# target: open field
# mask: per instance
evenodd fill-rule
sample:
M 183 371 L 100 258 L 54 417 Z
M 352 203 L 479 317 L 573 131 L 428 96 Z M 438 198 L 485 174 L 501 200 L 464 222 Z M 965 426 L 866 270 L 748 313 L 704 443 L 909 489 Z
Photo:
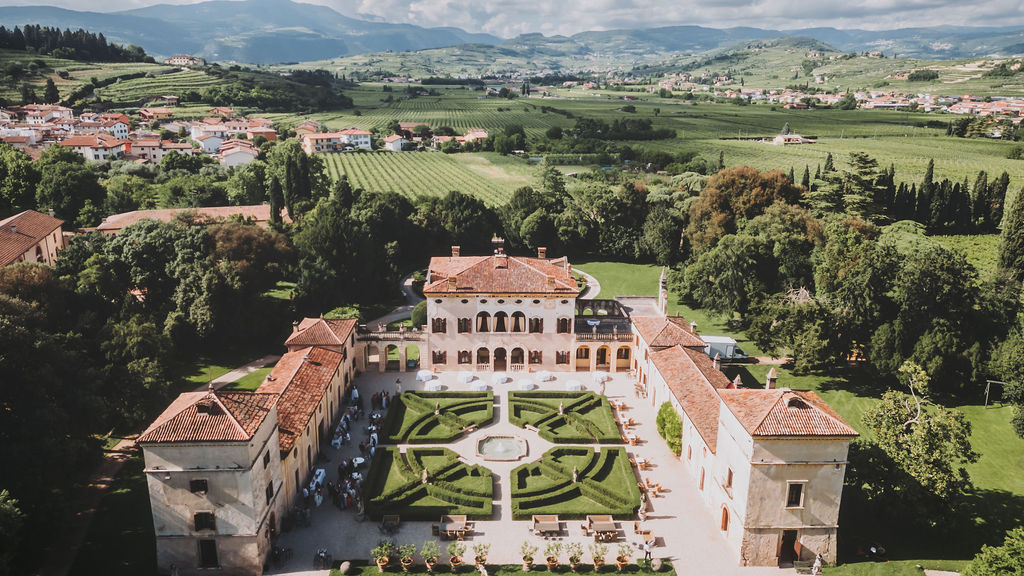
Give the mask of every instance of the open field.
M 129 102 L 144 102 L 158 95 L 166 93 L 176 95 L 185 90 L 201 90 L 221 83 L 224 81 L 201 71 L 189 70 L 173 71 L 151 77 L 145 77 L 118 81 L 110 85 L 97 90 L 97 95 L 106 100 L 120 103 Z
M 395 192 L 411 198 L 426 196 L 442 196 L 454 190 L 475 196 L 491 206 L 505 203 L 515 189 L 534 183 L 526 175 L 530 168 L 524 164 L 509 168 L 514 159 L 505 159 L 495 154 L 465 154 L 451 155 L 438 152 L 356 152 L 324 155 L 324 160 L 332 180 L 345 173 L 354 187 L 383 192 Z
M 175 68 L 161 64 L 139 63 L 91 63 L 7 50 L 0 50 L 0 69 L 5 69 L 10 65 L 19 63 L 27 68 L 33 62 L 40 71 L 40 74 L 30 74 L 24 81 L 36 91 L 37 95 L 41 96 L 47 79 L 52 77 L 62 97 L 66 97 L 93 78 L 104 80 L 112 77 L 138 73 L 148 73 L 159 74 L 174 70 Z M 20 102 L 20 87 L 22 82 L 5 81 L 0 83 L 0 96 L 14 103 Z M 58 77 L 56 71 L 66 71 L 69 77 L 65 79 Z

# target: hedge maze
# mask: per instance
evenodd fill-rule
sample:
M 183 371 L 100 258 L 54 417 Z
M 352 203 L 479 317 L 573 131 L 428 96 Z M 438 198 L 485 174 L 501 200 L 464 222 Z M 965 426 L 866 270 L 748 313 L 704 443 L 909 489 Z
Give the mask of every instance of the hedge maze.
M 493 482 L 491 471 L 480 466 L 470 466 L 460 461 L 456 453 L 446 448 L 410 448 L 403 454 L 396 448 L 381 447 L 377 450 L 363 486 L 363 499 L 368 514 L 375 519 L 385 514 L 400 514 L 403 520 L 436 520 L 444 514 L 464 514 L 475 519 L 486 519 L 492 516 Z M 423 484 L 423 469 L 428 470 L 428 482 Z
M 558 514 L 563 518 L 582 518 L 589 514 L 611 514 L 618 517 L 631 517 L 640 506 L 641 494 L 625 448 L 619 447 L 605 447 L 596 452 L 593 447 L 560 447 L 547 451 L 539 461 L 520 466 L 513 470 L 511 481 L 512 510 L 514 519 L 528 519 L 534 514 Z M 573 481 L 573 469 L 578 471 L 577 482 Z
M 514 391 L 509 393 L 509 422 L 521 427 L 530 426 L 536 428 L 542 438 L 555 443 L 594 443 L 608 444 L 623 443 L 607 398 L 590 391 L 573 392 L 551 391 L 540 391 L 524 392 Z M 561 405 L 563 414 L 558 414 Z
M 380 442 L 384 444 L 421 443 L 441 444 L 457 438 L 468 430 L 492 422 L 494 413 L 494 392 L 458 392 L 446 391 L 438 392 L 416 391 L 407 392 L 395 397 L 381 428 Z

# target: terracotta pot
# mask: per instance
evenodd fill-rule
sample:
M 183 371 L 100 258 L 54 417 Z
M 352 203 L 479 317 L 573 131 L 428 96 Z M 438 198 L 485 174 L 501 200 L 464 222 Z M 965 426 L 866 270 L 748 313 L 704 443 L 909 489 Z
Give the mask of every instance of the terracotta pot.
M 571 559 L 569 560 L 571 571 L 575 572 L 578 566 L 579 566 L 579 561 L 577 560 L 575 561 Z
M 624 566 L 626 566 L 629 562 L 627 558 L 620 556 L 619 555 L 616 559 L 617 570 L 621 572 Z
M 594 563 L 595 571 L 599 571 L 603 566 L 605 562 L 604 558 L 594 558 Z
M 475 563 L 477 566 L 484 565 L 486 562 L 486 556 L 478 556 L 476 557 L 475 558 Z
M 413 559 L 411 558 L 403 558 L 402 560 L 401 558 L 401 563 L 403 570 L 403 572 L 408 572 L 409 567 L 413 564 Z
M 425 565 L 428 571 L 429 572 L 433 572 L 434 567 L 437 562 L 437 558 L 432 558 L 434 559 L 429 559 L 425 560 Z
M 534 563 L 533 559 L 531 558 L 527 559 L 525 556 L 523 559 L 523 570 L 525 571 L 529 571 L 531 570 Z
M 384 558 L 377 559 L 376 562 L 378 569 L 380 573 L 384 572 L 385 565 L 386 567 L 389 561 L 390 560 L 386 557 L 382 557 Z
M 558 559 L 555 557 L 547 557 L 546 562 L 547 565 L 549 569 L 549 571 L 553 571 L 556 566 L 557 568 L 558 564 Z
M 451 556 L 450 559 L 450 565 L 453 567 L 457 567 L 461 565 L 462 561 L 461 557 L 457 556 Z

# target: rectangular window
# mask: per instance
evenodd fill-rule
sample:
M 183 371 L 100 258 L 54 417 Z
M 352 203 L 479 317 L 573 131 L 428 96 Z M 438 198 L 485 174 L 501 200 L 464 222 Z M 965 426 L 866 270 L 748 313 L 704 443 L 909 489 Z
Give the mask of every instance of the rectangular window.
M 471 330 L 471 320 L 468 318 L 459 318 L 457 321 L 457 330 L 459 334 L 465 333 L 469 333 Z
M 529 351 L 529 364 L 540 364 L 543 362 L 542 357 L 542 351 Z
M 458 351 L 458 364 L 468 364 L 472 363 L 472 353 L 469 351 Z
M 266 490 L 266 500 L 269 506 L 274 494 L 273 483 L 271 480 L 267 485 Z
M 557 322 L 557 334 L 565 334 L 570 332 L 570 320 L 566 318 L 560 318 Z
M 208 481 L 205 479 L 195 479 L 190 480 L 189 484 L 190 492 L 198 494 L 206 494 L 208 490 Z
M 216 523 L 214 514 L 210 512 L 198 512 L 194 514 L 194 529 L 197 531 L 212 530 L 216 530 Z
M 432 351 L 432 363 L 441 365 L 446 364 L 447 360 L 447 356 L 446 351 Z
M 569 351 L 557 351 L 556 354 L 556 364 L 569 364 Z
M 529 333 L 543 333 L 543 318 L 531 318 L 529 321 Z
M 219 567 L 216 541 L 211 539 L 199 540 L 199 566 L 202 568 L 215 568 Z
M 799 508 L 803 507 L 803 491 L 804 483 L 788 483 L 787 498 L 786 508 Z
M 446 333 L 446 318 L 434 318 L 431 322 L 432 333 Z
M 727 471 L 726 481 L 725 486 L 731 488 L 733 484 L 733 472 L 730 467 Z
M 268 468 L 271 459 L 270 450 L 268 449 L 264 456 L 263 461 L 264 468 Z

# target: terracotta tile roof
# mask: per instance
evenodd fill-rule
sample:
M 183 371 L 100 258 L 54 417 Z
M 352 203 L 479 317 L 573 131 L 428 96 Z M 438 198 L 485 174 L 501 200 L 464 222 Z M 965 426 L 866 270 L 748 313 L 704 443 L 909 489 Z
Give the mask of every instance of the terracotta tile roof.
M 89 135 L 71 136 L 61 141 L 57 144 L 67 147 L 112 148 L 121 146 L 126 142 L 108 136 L 105 133 L 96 135 Z
M 14 262 L 23 254 L 32 248 L 56 229 L 60 228 L 64 222 L 61 220 L 33 210 L 27 210 L 0 221 L 0 266 L 5 266 Z
M 515 293 L 538 294 L 561 294 L 575 298 L 579 291 L 564 259 L 545 259 L 500 255 L 483 256 L 435 257 L 430 260 L 429 271 L 430 284 L 424 287 L 425 294 L 455 293 Z M 455 277 L 454 288 L 448 279 Z
M 350 135 L 372 135 L 372 133 L 368 131 L 356 128 L 351 128 L 342 130 L 337 134 Z
M 353 318 L 343 319 L 304 318 L 297 327 L 296 331 L 291 334 L 285 342 L 285 346 L 290 348 L 295 347 L 321 346 L 325 347 L 336 346 L 344 346 L 349 338 L 357 323 L 357 319 Z
M 274 394 L 241 392 L 224 392 L 208 391 L 182 394 L 154 421 L 138 439 L 137 443 L 231 442 L 245 442 L 251 439 L 278 400 L 278 396 Z
M 143 219 L 154 219 L 166 222 L 171 222 L 178 213 L 193 211 L 199 215 L 212 219 L 225 219 L 235 215 L 254 219 L 259 225 L 270 221 L 270 207 L 266 204 L 261 205 L 207 207 L 183 209 L 171 209 L 141 210 L 107 216 L 96 229 L 103 232 L 116 232 Z M 287 222 L 287 216 L 283 216 Z
M 263 393 L 280 393 L 278 408 L 278 417 L 280 448 L 281 452 L 285 453 L 291 450 L 299 436 L 304 432 L 318 405 L 324 398 L 327 389 L 340 368 L 344 355 L 338 352 L 318 347 L 310 347 L 287 353 L 283 356 L 257 391 Z
M 390 143 L 395 142 L 400 140 L 404 140 L 404 136 L 394 135 L 394 134 L 385 138 L 384 140 L 386 143 Z
M 648 345 L 653 348 L 669 347 L 678 345 L 703 349 L 707 345 L 698 335 L 691 331 L 690 323 L 681 317 L 641 316 L 631 316 L 631 321 L 639 334 Z
M 824 436 L 841 437 L 854 437 L 859 434 L 848 425 L 819 397 L 813 391 L 797 391 L 782 388 L 778 389 L 733 389 L 719 390 L 719 394 L 725 404 L 752 437 Z
M 720 404 L 720 400 L 715 391 L 717 387 L 723 387 L 730 382 L 720 371 L 721 378 L 708 379 L 694 361 L 696 355 L 703 355 L 678 345 L 656 351 L 650 356 L 659 372 L 691 421 L 711 451 L 716 452 Z

